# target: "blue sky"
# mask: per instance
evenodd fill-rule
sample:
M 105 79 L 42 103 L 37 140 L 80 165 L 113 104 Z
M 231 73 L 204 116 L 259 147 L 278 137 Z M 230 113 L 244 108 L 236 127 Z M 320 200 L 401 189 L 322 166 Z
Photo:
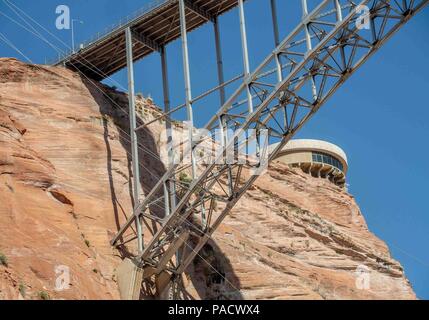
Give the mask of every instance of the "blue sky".
M 394 257 L 402 263 L 417 295 L 424 299 L 429 299 L 429 212 L 427 203 L 429 174 L 427 140 L 429 133 L 429 105 L 427 96 L 429 89 L 429 7 L 413 19 L 374 56 L 339 90 L 300 133 L 299 137 L 323 139 L 340 145 L 348 154 L 350 165 L 348 180 L 350 191 L 356 198 L 371 230 L 388 244 Z M 71 7 L 72 18 L 84 20 L 84 25 L 76 25 L 76 43 L 82 42 L 148 3 L 144 0 L 130 0 L 118 2 L 113 0 L 45 0 L 41 1 L 13 0 L 15 4 L 69 45 L 72 37 L 69 30 L 58 31 L 55 27 L 55 8 L 62 3 Z M 189 35 L 192 83 L 194 96 L 216 85 L 216 70 L 212 29 L 209 24 Z M 252 68 L 258 65 L 273 47 L 273 40 L 268 0 L 250 0 L 246 6 L 250 56 Z M 58 54 L 44 43 L 0 14 L 0 32 L 35 63 L 42 63 Z M 226 78 L 230 78 L 242 72 L 242 65 L 237 11 L 233 10 L 220 18 Z M 136 65 L 136 91 L 153 97 L 158 104 L 162 106 L 162 92 L 159 57 L 154 54 Z M 168 46 L 168 59 L 173 105 L 181 104 L 184 98 L 180 43 L 177 41 Z M 296 25 L 300 17 L 298 0 L 290 1 L 278 0 L 279 12 L 289 12 L 279 16 L 282 37 Z M 214 96 L 195 108 L 196 123 L 202 126 L 217 107 L 218 97 Z M 11 56 L 23 59 L 20 55 L 0 41 L 0 56 Z M 12 11 L 0 0 L 0 11 L 19 21 Z M 126 87 L 126 72 L 120 72 L 112 78 Z M 291 11 L 296 12 L 295 18 L 291 18 Z

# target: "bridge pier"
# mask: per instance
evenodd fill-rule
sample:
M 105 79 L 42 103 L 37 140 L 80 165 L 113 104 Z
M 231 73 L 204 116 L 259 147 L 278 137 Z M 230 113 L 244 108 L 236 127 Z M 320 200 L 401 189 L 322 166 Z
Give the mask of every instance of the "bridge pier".
M 241 33 L 242 47 L 242 51 L 244 67 L 244 77 L 245 79 L 250 76 L 250 68 L 248 50 L 247 39 L 247 35 L 245 19 L 244 5 L 243 0 L 239 0 L 238 4 L 239 10 L 240 29 Z M 250 85 L 246 85 L 247 100 L 248 104 L 248 109 L 249 113 L 253 113 L 253 100 L 250 88 Z
M 167 64 L 166 47 L 162 46 L 160 51 L 162 74 L 163 89 L 164 103 L 164 110 L 165 114 L 170 114 L 170 95 L 169 90 L 168 71 Z M 176 205 L 176 198 L 175 185 L 174 181 L 167 181 L 164 192 L 165 210 L 165 216 L 168 216 L 175 207 Z M 166 122 L 167 148 L 168 160 L 168 171 L 174 164 L 173 137 L 172 125 L 170 115 L 165 118 Z
M 186 14 L 186 6 L 184 0 L 179 0 L 179 10 L 181 33 L 182 46 L 183 62 L 183 67 L 185 87 L 185 94 L 187 114 L 187 119 L 189 128 L 189 144 L 191 148 L 192 177 L 194 180 L 196 177 L 196 170 L 195 153 L 193 149 L 193 124 L 194 126 L 193 117 L 192 94 L 190 74 L 189 59 L 189 55 L 187 37 Z
M 275 47 L 277 48 L 280 44 L 279 32 L 278 25 L 278 20 L 277 11 L 276 0 L 270 0 L 272 19 L 274 38 Z M 280 57 L 281 53 L 276 51 L 275 56 L 275 61 L 277 72 L 277 79 L 280 83 L 283 79 L 283 69 Z M 283 108 L 283 115 L 284 127 L 286 128 L 288 127 L 288 123 L 287 110 L 285 105 Z
M 197 179 L 197 171 L 196 160 L 193 137 L 194 122 L 193 119 L 193 108 L 190 72 L 189 59 L 189 55 L 187 37 L 186 14 L 186 5 L 185 0 L 179 0 L 179 10 L 181 33 L 182 44 L 183 58 L 183 66 L 185 85 L 185 95 L 187 112 L 187 116 L 189 135 L 189 141 L 191 162 L 192 174 L 192 180 Z M 206 216 L 205 212 L 204 201 L 201 205 L 201 216 L 202 224 L 205 225 Z
M 130 129 L 132 161 L 133 183 L 133 194 L 134 200 L 133 207 L 134 211 L 138 207 L 140 198 L 140 181 L 139 164 L 138 145 L 136 129 L 136 120 L 135 99 L 134 76 L 133 47 L 133 40 L 131 28 L 129 27 L 125 29 L 126 43 L 127 68 L 128 74 L 128 88 L 129 110 Z M 144 247 L 143 242 L 143 238 L 141 220 L 138 215 L 136 218 L 136 227 L 138 246 L 138 251 L 139 253 L 143 252 Z
M 226 98 L 225 97 L 225 89 L 224 85 L 225 79 L 224 80 L 223 60 L 221 44 L 220 37 L 219 24 L 218 17 L 215 17 L 213 22 L 215 39 L 216 54 L 217 60 L 218 83 L 219 85 L 220 105 L 223 106 L 225 102 Z
M 277 11 L 276 0 L 270 0 L 271 11 L 272 17 L 273 28 L 274 36 L 275 47 L 279 46 L 280 42 L 280 38 L 279 34 L 278 23 Z

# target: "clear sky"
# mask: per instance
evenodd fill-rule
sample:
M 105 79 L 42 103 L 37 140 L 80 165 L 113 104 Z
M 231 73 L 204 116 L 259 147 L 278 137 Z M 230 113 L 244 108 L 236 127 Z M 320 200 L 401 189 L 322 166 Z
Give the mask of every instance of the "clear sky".
M 429 194 L 428 138 L 429 134 L 429 105 L 428 101 L 429 85 L 429 9 L 428 7 L 402 29 L 339 90 L 300 133 L 298 137 L 323 139 L 337 144 L 345 150 L 349 158 L 350 168 L 348 176 L 350 191 L 356 198 L 371 230 L 388 244 L 394 257 L 400 261 L 418 296 L 429 300 L 429 212 L 428 208 Z M 71 44 L 71 31 L 55 29 L 55 9 L 59 4 L 69 5 L 73 19 L 81 19 L 85 24 L 76 24 L 76 43 L 82 42 L 145 5 L 149 0 L 129 0 L 125 1 L 105 0 L 45 0 L 41 1 L 13 0 L 11 1 L 67 44 Z M 216 85 L 216 70 L 212 29 L 209 24 L 189 35 L 192 81 L 194 96 Z M 252 68 L 258 65 L 273 47 L 273 40 L 268 0 L 249 0 L 246 6 L 250 56 Z M 56 58 L 57 53 L 52 48 L 0 14 L 0 32 L 30 59 L 36 63 L 44 63 L 46 59 Z M 242 72 L 239 30 L 237 11 L 233 10 L 220 18 L 226 78 L 230 78 Z M 154 54 L 136 65 L 136 91 L 153 97 L 158 105 L 162 105 L 162 92 L 159 56 Z M 168 47 L 168 59 L 173 105 L 182 104 L 184 97 L 180 44 L 177 40 Z M 281 35 L 285 36 L 296 24 L 300 17 L 298 6 L 300 0 L 278 0 Z M 195 108 L 196 125 L 203 125 L 217 107 L 218 97 L 214 96 Z M 0 56 L 23 57 L 0 40 Z M 107 83 L 126 86 L 126 73 L 120 72 Z M 19 22 L 23 22 L 0 0 L 0 11 Z M 64 49 L 52 36 L 48 38 L 57 45 Z

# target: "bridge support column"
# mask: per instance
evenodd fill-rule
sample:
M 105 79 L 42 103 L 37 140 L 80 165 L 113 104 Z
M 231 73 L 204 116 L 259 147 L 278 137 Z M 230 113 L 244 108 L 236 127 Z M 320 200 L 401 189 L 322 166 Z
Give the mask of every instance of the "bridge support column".
M 131 146 L 132 161 L 133 183 L 134 210 L 138 207 L 140 194 L 140 183 L 138 145 L 136 129 L 136 119 L 135 100 L 134 77 L 133 54 L 133 40 L 131 30 L 129 27 L 125 30 L 126 42 L 127 65 L 128 73 L 128 87 L 129 109 L 130 128 Z M 140 216 L 136 216 L 136 228 L 139 254 L 143 252 L 143 238 L 141 221 Z M 138 214 L 135 211 L 134 214 Z
M 275 46 L 276 48 L 280 45 L 279 34 L 278 24 L 277 13 L 276 0 L 271 0 L 271 8 L 272 18 L 274 37 Z M 283 80 L 282 69 L 279 53 L 276 53 L 275 58 L 276 65 L 277 71 L 277 77 L 279 82 Z
M 197 180 L 196 164 L 196 160 L 193 139 L 193 131 L 194 125 L 193 118 L 192 95 L 190 74 L 189 59 L 187 36 L 186 15 L 186 9 L 185 0 L 179 0 L 179 9 L 181 32 L 182 43 L 183 59 L 183 65 L 185 85 L 186 106 L 187 110 L 187 117 L 189 129 L 189 143 L 191 150 L 191 156 L 192 178 Z M 203 226 L 205 223 L 205 212 L 204 203 L 202 203 L 201 212 L 201 217 Z
M 168 71 L 167 64 L 166 49 L 163 45 L 160 50 L 162 73 L 163 88 L 164 102 L 164 112 L 169 115 L 170 109 L 170 95 L 169 90 Z M 169 181 L 166 186 L 165 199 L 165 213 L 167 217 L 176 206 L 176 199 L 175 184 L 173 181 Z M 166 120 L 167 148 L 168 160 L 168 170 L 172 167 L 174 163 L 173 140 L 173 133 L 172 128 L 171 117 L 167 115 Z
M 215 41 L 216 53 L 217 61 L 218 81 L 219 85 L 220 105 L 221 107 L 225 104 L 226 100 L 225 93 L 224 78 L 223 61 L 219 26 L 218 17 L 215 17 L 213 23 L 214 27 Z M 219 119 L 220 125 L 220 133 L 221 145 L 222 147 L 228 145 L 228 133 L 224 119 Z M 228 183 L 229 193 L 232 194 L 232 172 L 230 168 L 228 170 Z
M 274 39 L 276 49 L 278 47 L 280 43 L 279 34 L 278 24 L 277 9 L 276 0 L 272 0 L 270 1 L 271 7 L 272 21 L 273 25 Z M 275 57 L 275 61 L 277 70 L 277 78 L 280 83 L 283 79 L 282 64 L 280 58 L 280 54 L 276 53 Z M 283 109 L 284 127 L 287 128 L 288 126 L 288 121 L 286 105 Z
M 247 37 L 247 33 L 246 29 L 245 18 L 244 5 L 243 0 L 239 0 L 238 4 L 239 8 L 240 29 L 241 33 L 242 47 L 243 58 L 244 68 L 244 78 L 246 82 L 250 74 L 250 68 L 248 52 Z M 247 91 L 248 107 L 249 113 L 253 113 L 253 101 L 252 96 L 249 85 L 247 85 Z
M 270 0 L 271 8 L 272 20 L 273 24 L 274 38 L 276 48 L 278 45 L 279 47 L 280 42 L 278 24 L 277 9 L 276 0 Z
M 190 75 L 189 58 L 187 37 L 186 14 L 186 8 L 184 0 L 179 0 L 179 9 L 180 19 L 181 33 L 183 61 L 183 66 L 185 86 L 185 94 L 187 113 L 187 118 L 189 129 L 189 143 L 191 148 L 192 176 L 195 180 L 196 176 L 196 171 L 195 154 L 193 148 L 193 118 L 192 95 Z
M 213 22 L 215 38 L 216 55 L 217 59 L 217 61 L 218 83 L 220 87 L 219 91 L 220 97 L 220 103 L 222 107 L 226 101 L 225 94 L 224 79 L 223 60 L 220 36 L 218 17 L 215 17 Z
M 342 10 L 341 5 L 339 1 L 340 0 L 334 0 L 335 4 L 336 12 L 337 22 L 339 22 L 343 20 L 342 14 Z
M 311 37 L 309 29 L 309 22 L 307 21 L 304 23 L 305 37 L 306 35 L 307 52 L 309 52 L 313 49 L 312 44 Z M 311 86 L 313 98 L 315 100 L 317 100 L 317 91 L 314 76 L 311 75 Z M 308 9 L 307 0 L 302 0 L 302 2 L 303 20 L 307 20 L 308 14 Z

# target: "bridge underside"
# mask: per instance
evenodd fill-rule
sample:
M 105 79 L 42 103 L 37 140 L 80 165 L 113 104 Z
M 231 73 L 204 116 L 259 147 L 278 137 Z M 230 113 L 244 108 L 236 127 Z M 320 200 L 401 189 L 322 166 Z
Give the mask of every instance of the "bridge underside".
M 135 44 L 133 49 L 134 55 L 134 61 L 139 60 L 155 51 L 159 51 L 165 45 L 181 37 L 179 7 L 177 0 L 170 1 L 166 1 L 150 11 L 117 29 L 113 32 L 98 40 L 92 43 L 78 52 L 67 57 L 56 64 L 61 65 L 65 65 L 72 69 L 78 70 L 94 80 L 100 81 L 104 79 L 127 66 L 126 49 L 125 28 L 130 27 L 133 33 Z M 188 0 L 186 3 L 186 23 L 188 32 L 193 30 L 214 19 L 226 12 L 237 6 L 238 0 Z

